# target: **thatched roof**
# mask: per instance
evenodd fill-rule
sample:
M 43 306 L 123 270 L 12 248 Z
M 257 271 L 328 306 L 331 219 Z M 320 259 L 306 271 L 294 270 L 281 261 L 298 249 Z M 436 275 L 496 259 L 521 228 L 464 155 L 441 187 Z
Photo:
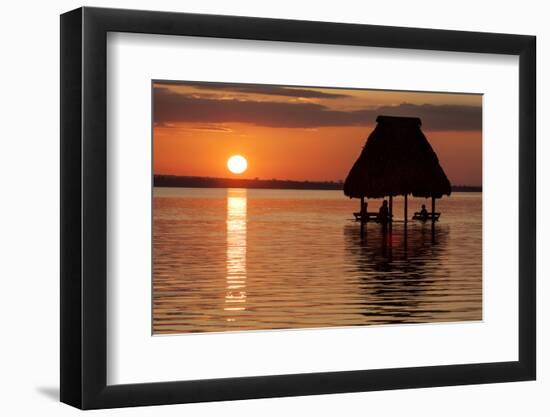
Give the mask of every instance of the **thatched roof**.
M 351 169 L 345 181 L 344 192 L 346 196 L 358 198 L 362 197 L 373 198 L 410 194 L 417 197 L 432 197 L 439 198 L 451 194 L 451 185 L 440 164 L 437 156 L 420 128 L 421 122 L 420 118 L 406 117 L 379 116 L 376 120 L 378 124 L 369 137 L 359 157 Z

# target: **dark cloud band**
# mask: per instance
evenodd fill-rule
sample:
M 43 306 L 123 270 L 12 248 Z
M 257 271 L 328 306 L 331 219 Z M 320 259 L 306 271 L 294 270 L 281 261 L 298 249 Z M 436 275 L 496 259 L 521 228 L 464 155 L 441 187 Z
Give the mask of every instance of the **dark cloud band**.
M 258 94 L 274 96 L 305 98 L 336 99 L 341 98 L 347 98 L 351 96 L 339 93 L 330 93 L 314 90 L 299 88 L 292 88 L 277 86 L 250 84 L 230 84 L 208 83 L 194 82 L 189 84 L 185 84 L 197 88 L 207 90 L 213 90 L 217 92 L 222 91 L 237 93 L 254 94 Z
M 311 128 L 343 126 L 361 126 L 374 124 L 376 117 L 381 114 L 396 116 L 412 116 L 421 118 L 425 130 L 454 130 L 461 131 L 482 130 L 482 108 L 475 106 L 453 105 L 412 104 L 406 103 L 395 106 L 383 106 L 373 109 L 343 111 L 331 109 L 320 104 L 296 102 L 247 101 L 234 99 L 213 99 L 177 93 L 167 88 L 156 87 L 154 91 L 154 122 L 160 124 L 189 122 L 202 123 L 244 123 L 273 128 Z M 265 93 L 264 87 L 256 86 L 259 92 Z

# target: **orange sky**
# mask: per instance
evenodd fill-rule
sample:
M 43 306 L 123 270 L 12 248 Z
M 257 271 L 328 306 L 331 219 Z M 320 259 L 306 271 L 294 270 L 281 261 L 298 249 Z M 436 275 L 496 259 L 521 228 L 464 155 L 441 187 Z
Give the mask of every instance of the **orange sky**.
M 421 117 L 423 131 L 437 154 L 441 164 L 453 185 L 482 185 L 482 133 L 481 128 L 482 96 L 470 94 L 426 93 L 396 91 L 358 90 L 217 83 L 173 82 L 153 82 L 154 128 L 154 173 L 195 176 L 306 180 L 344 180 L 374 126 L 377 114 Z M 248 170 L 241 175 L 231 174 L 226 167 L 226 160 L 233 154 L 241 154 L 248 159 Z

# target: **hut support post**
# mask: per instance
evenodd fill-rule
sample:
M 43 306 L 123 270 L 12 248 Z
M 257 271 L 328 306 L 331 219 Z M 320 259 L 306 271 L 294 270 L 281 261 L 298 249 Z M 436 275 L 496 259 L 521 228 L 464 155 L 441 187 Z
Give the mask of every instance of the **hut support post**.
M 360 230 L 361 236 L 363 236 L 364 230 L 365 219 L 363 217 L 364 198 L 364 197 L 365 196 L 361 196 L 360 203 L 360 211 L 361 215 L 360 222 Z
M 390 195 L 389 200 L 389 223 L 391 224 L 393 220 L 393 196 Z
M 407 194 L 405 194 L 404 199 L 404 222 L 406 226 L 408 219 L 408 213 L 407 215 L 408 209 L 408 199 Z
M 432 223 L 436 222 L 435 221 L 435 197 L 432 197 L 432 203 L 431 207 L 432 217 Z

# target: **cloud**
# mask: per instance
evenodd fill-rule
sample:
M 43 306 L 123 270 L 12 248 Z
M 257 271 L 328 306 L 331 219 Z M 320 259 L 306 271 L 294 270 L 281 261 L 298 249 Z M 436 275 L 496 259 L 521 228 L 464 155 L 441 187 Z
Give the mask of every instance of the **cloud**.
M 302 98 L 313 98 L 328 99 L 347 98 L 351 96 L 339 93 L 330 93 L 302 88 L 291 88 L 278 86 L 247 84 L 223 84 L 213 83 L 193 82 L 184 84 L 186 85 L 201 89 L 209 90 L 233 92 L 237 93 L 256 94 L 275 96 Z
M 162 123 L 155 122 L 154 125 L 156 127 L 175 129 L 187 131 L 202 131 L 214 133 L 232 133 L 233 129 L 222 126 L 218 126 L 214 124 L 210 125 L 196 126 L 192 126 L 190 127 L 184 124 L 180 124 L 171 122 L 160 122 Z
M 480 130 L 482 122 L 482 107 L 459 105 L 441 105 L 404 103 L 394 106 L 383 106 L 373 109 L 345 110 L 335 110 L 317 103 L 292 102 L 248 101 L 233 99 L 217 99 L 192 96 L 175 92 L 165 88 L 156 88 L 154 92 L 154 121 L 159 124 L 190 122 L 197 123 L 244 123 L 273 128 L 316 128 L 325 127 L 374 125 L 377 115 L 404 116 L 412 116 L 421 118 L 425 130 Z
M 211 126 L 200 126 L 189 128 L 189 130 L 196 131 L 204 131 L 218 133 L 232 133 L 233 131 L 232 129 L 220 126 L 215 126 L 209 125 Z
M 462 131 L 475 130 L 481 130 L 482 126 L 482 110 L 481 106 L 454 105 L 442 104 L 438 105 L 426 104 L 419 105 L 407 103 L 403 103 L 397 106 L 383 106 L 376 109 L 377 114 L 381 114 L 393 116 L 406 116 L 419 117 L 422 121 L 423 127 L 427 130 L 458 130 Z

